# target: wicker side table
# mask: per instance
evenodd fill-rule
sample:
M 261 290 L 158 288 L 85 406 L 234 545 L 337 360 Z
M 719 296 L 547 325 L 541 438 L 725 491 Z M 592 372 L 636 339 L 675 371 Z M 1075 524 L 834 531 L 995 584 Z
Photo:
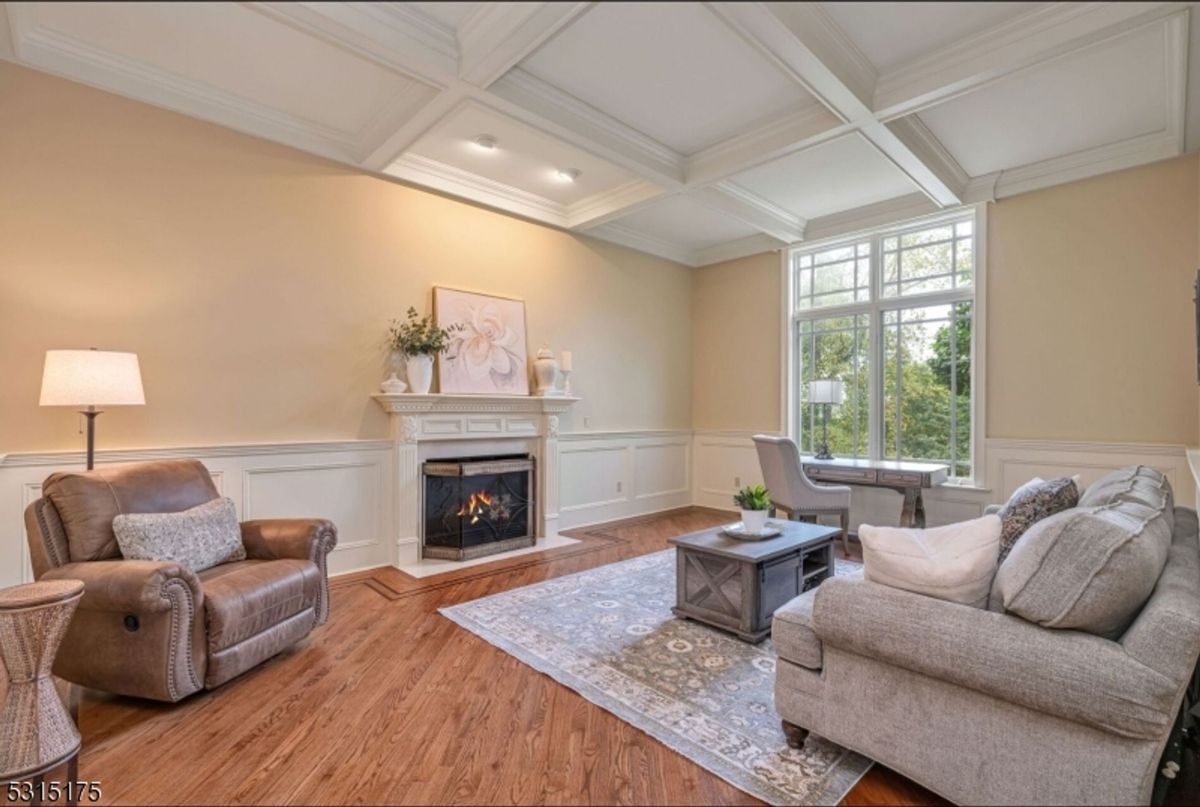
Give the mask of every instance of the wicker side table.
M 69 781 L 76 780 L 80 736 L 56 689 L 51 671 L 56 652 L 84 590 L 82 581 L 58 580 L 26 584 L 0 590 L 0 653 L 9 679 L 7 693 L 0 715 L 0 781 L 32 780 L 40 786 L 44 775 L 66 761 Z

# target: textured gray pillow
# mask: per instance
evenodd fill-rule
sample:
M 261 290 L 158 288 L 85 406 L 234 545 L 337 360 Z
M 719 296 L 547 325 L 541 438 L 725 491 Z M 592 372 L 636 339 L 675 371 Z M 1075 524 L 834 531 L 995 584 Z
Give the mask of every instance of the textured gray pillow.
M 1108 505 L 1073 508 L 1040 521 L 1027 531 L 998 570 L 993 590 L 993 599 L 999 599 L 1006 611 L 1049 628 L 1075 629 L 1117 639 L 1131 623 L 1153 591 L 1165 563 L 1173 535 L 1163 509 L 1134 502 L 1116 500 Z
M 176 562 L 195 573 L 227 562 L 245 559 L 246 554 L 234 505 L 230 498 L 219 498 L 182 512 L 155 514 L 120 514 L 113 519 L 113 531 L 122 554 L 127 559 L 167 561 Z
M 1120 502 L 1139 503 L 1155 509 L 1161 509 L 1172 530 L 1174 526 L 1174 506 L 1173 491 L 1166 475 L 1148 466 L 1134 465 L 1108 474 L 1090 486 L 1079 502 L 1080 507 L 1104 506 Z
M 1001 523 L 999 562 L 1004 561 L 1020 537 L 1034 524 L 1061 511 L 1075 507 L 1079 498 L 1078 489 L 1073 479 L 1065 477 L 1051 480 L 1034 479 L 1018 488 L 998 513 Z

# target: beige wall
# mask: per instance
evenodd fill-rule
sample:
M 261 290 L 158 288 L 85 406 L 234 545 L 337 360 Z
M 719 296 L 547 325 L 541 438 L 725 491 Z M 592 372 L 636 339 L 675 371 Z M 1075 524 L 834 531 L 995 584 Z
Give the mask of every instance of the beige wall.
M 0 452 L 78 448 L 77 415 L 37 406 L 43 352 L 50 348 L 98 346 L 139 352 L 149 405 L 107 412 L 99 422 L 102 448 L 385 437 L 386 419 L 368 395 L 377 389 L 384 361 L 381 341 L 388 321 L 412 305 L 425 311 L 434 283 L 526 298 L 531 352 L 543 343 L 575 352 L 574 390 L 584 399 L 566 427 L 591 429 L 687 427 L 690 423 L 692 272 L 681 265 L 523 221 L 370 176 L 285 148 L 0 61 Z
M 781 272 L 780 253 L 771 252 L 695 269 L 692 339 L 694 345 L 692 383 L 694 429 L 776 431 L 780 429 Z
M 989 206 L 987 437 L 1197 445 L 1197 395 L 1191 285 L 1198 264 L 1200 197 L 1196 154 L 1005 199 Z M 695 427 L 705 429 L 777 429 L 780 330 L 778 256 L 771 253 L 698 270 L 692 328 L 696 347 L 693 379 Z
M 1195 342 L 1191 288 L 1198 262 L 1197 242 L 1198 194 L 1196 154 L 1006 199 L 992 206 L 989 222 L 988 436 L 1185 444 L 1197 444 Z

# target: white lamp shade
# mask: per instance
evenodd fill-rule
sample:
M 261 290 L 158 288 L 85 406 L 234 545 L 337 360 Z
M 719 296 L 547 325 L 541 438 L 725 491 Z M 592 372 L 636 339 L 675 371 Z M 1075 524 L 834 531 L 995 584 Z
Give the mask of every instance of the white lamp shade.
M 814 380 L 809 383 L 809 402 L 817 404 L 832 404 L 837 405 L 842 403 L 844 399 L 844 382 L 837 380 Z
M 90 350 L 51 350 L 46 353 L 39 405 L 46 406 L 143 405 L 145 401 L 137 353 Z

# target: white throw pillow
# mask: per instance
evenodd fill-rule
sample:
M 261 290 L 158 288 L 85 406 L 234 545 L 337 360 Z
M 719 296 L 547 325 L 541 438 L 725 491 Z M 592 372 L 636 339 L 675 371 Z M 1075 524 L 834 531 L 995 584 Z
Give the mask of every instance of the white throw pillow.
M 862 525 L 858 531 L 863 550 L 865 578 L 881 584 L 948 601 L 979 607 L 985 605 L 997 567 L 1002 520 L 994 514 L 982 518 L 930 529 L 893 528 Z

